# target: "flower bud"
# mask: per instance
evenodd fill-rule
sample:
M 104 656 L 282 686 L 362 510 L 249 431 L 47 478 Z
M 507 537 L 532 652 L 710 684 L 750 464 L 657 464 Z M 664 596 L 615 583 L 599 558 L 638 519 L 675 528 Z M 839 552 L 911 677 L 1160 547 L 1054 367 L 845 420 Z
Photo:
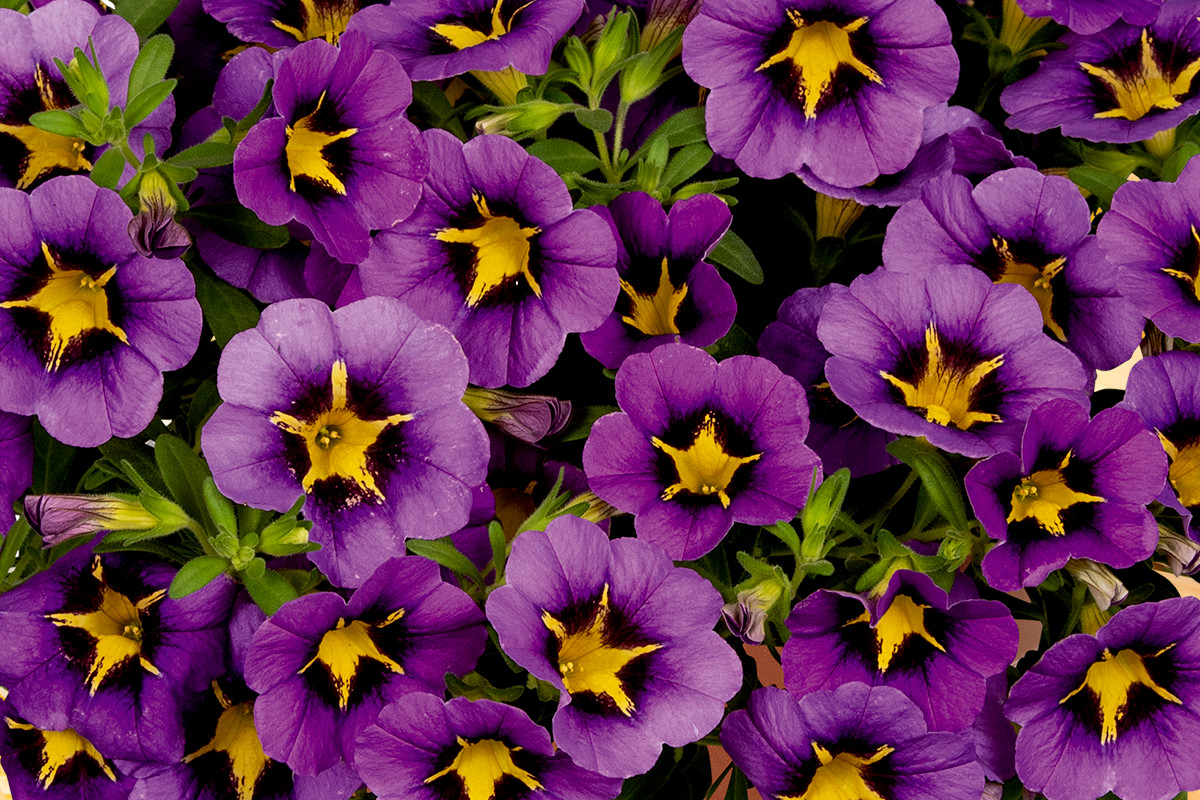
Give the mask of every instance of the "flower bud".
M 140 211 L 128 225 L 128 234 L 136 249 L 142 256 L 169 259 L 180 257 L 191 245 L 190 235 L 174 218 L 177 205 L 166 178 L 155 169 L 142 175 L 138 190 Z
M 748 644 L 760 644 L 764 641 L 766 634 L 765 626 L 771 609 L 783 595 L 785 587 L 776 579 L 766 579 L 751 587 L 738 593 L 736 602 L 725 604 L 722 608 L 722 615 L 730 631 Z
M 517 439 L 533 444 L 562 430 L 570 419 L 572 403 L 545 395 L 523 394 L 501 390 L 468 387 L 463 399 L 464 403 L 483 421 L 496 425 L 505 433 Z
M 1099 610 L 1106 611 L 1111 605 L 1123 602 L 1128 596 L 1128 590 L 1112 570 L 1108 567 L 1087 559 L 1070 559 L 1066 565 L 1066 569 L 1074 578 L 1087 586 Z
M 1200 544 L 1167 528 L 1160 526 L 1159 530 L 1160 536 L 1157 551 L 1164 556 L 1169 567 L 1175 576 L 1185 575 L 1191 575 L 1200 570 Z
M 163 526 L 175 531 L 187 525 L 188 518 L 181 508 L 170 502 L 156 498 L 155 513 L 147 509 L 137 497 L 113 495 L 31 495 L 24 500 L 25 514 L 30 525 L 43 539 L 44 546 L 49 547 L 74 537 L 88 535 L 102 531 L 126 531 L 149 530 Z

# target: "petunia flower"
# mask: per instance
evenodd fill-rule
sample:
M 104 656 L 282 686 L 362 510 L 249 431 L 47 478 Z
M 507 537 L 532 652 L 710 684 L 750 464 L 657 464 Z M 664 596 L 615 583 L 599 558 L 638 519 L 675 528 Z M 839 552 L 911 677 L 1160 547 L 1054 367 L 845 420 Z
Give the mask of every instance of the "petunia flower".
M 814 473 L 820 477 L 819 457 L 803 443 L 808 430 L 808 410 L 802 387 L 766 359 L 740 355 L 719 363 L 701 349 L 674 343 L 626 359 L 616 378 L 616 397 L 622 412 L 606 415 L 594 424 L 584 449 L 583 465 L 593 492 L 620 510 L 634 513 L 637 535 L 662 547 L 674 560 L 693 560 L 714 549 L 735 521 L 761 525 L 793 517 L 804 504 Z
M 665 743 L 675 748 L 697 740 L 715 727 L 724 714 L 724 704 L 741 686 L 741 666 L 733 650 L 712 630 L 721 615 L 721 598 L 706 580 L 689 570 L 675 567 L 662 551 L 650 543 L 629 538 L 610 541 L 598 526 L 570 516 L 554 519 L 545 531 L 525 531 L 514 540 L 505 585 L 491 593 L 485 610 L 505 653 L 539 679 L 551 683 L 562 692 L 553 722 L 554 741 L 578 766 L 611 777 L 628 777 L 650 770 Z
M 1200 788 L 1200 763 L 1193 757 L 1192 745 L 1200 736 L 1200 599 L 1182 597 L 1132 606 L 1117 613 L 1096 635 L 1075 634 L 1053 645 L 1013 687 L 1004 710 L 1010 720 L 1021 726 L 1016 743 L 1016 767 L 1023 786 L 1052 800 L 1093 800 L 1111 791 L 1125 800 L 1168 800 L 1181 792 Z
M 1134 412 L 1121 408 L 1107 409 L 1089 421 L 1087 410 L 1066 399 L 1047 402 L 1030 414 L 1019 454 L 1001 453 L 975 466 L 964 479 L 968 495 L 986 534 L 1001 541 L 982 560 L 983 575 L 990 585 L 1005 592 L 1040 584 L 1053 570 L 1063 567 L 1070 558 L 1086 558 L 1123 569 L 1151 556 L 1158 539 L 1158 526 L 1146 506 L 1160 493 L 1166 476 L 1166 461 L 1159 443 Z
M 432 166 L 420 207 L 409 219 L 376 235 L 370 254 L 358 271 L 366 294 L 398 297 L 425 319 L 445 325 L 460 340 L 469 361 L 471 383 L 487 388 L 527 386 L 550 370 L 563 347 L 568 332 L 593 330 L 609 315 L 619 290 L 613 234 L 606 222 L 591 210 L 574 210 L 567 188 L 555 171 L 507 137 L 484 135 L 464 144 L 446 131 L 430 130 L 423 133 Z
M 271 48 L 292 48 L 304 42 L 316 39 L 334 45 L 338 44 L 352 17 L 363 8 L 377 4 L 383 0 L 203 0 L 204 10 L 215 19 L 225 24 L 231 34 L 245 42 L 261 44 Z
M 372 792 L 382 800 L 431 800 L 518 797 L 528 800 L 608 800 L 620 794 L 621 782 L 578 767 L 562 750 L 556 751 L 546 730 L 532 721 L 522 710 L 485 699 L 473 701 L 458 696 L 446 703 L 431 694 L 415 693 L 404 696 L 382 710 L 377 721 L 359 735 L 355 766 Z
M 1149 25 L 1155 21 L 1164 0 L 1123 0 L 1119 4 L 1109 0 L 1018 0 L 1020 8 L 1030 17 L 1049 17 L 1078 34 L 1092 34 L 1100 32 L 1120 20 L 1135 26 Z
M 290 300 L 268 307 L 256 328 L 237 334 L 223 350 L 217 385 L 224 401 L 203 428 L 202 445 L 218 487 L 234 501 L 283 512 L 301 492 L 307 495 L 305 515 L 315 523 L 310 538 L 324 547 L 309 556 L 337 586 L 358 586 L 373 572 L 380 559 L 402 554 L 404 537 L 435 538 L 455 532 L 467 522 L 472 490 L 484 481 L 488 443 L 482 425 L 460 400 L 466 388 L 467 365 L 457 344 L 445 329 L 423 322 L 396 300 L 370 297 L 333 312 L 316 300 Z
M 13 505 L 32 484 L 34 448 L 31 418 L 0 411 L 0 530 L 8 530 L 14 521 Z
M 687 28 L 683 41 L 683 65 L 694 81 L 711 90 L 705 105 L 708 138 L 716 154 L 735 160 L 741 169 L 753 177 L 776 178 L 807 165 L 817 179 L 841 187 L 859 186 L 908 166 L 921 145 L 924 109 L 947 100 L 955 87 L 958 67 L 945 14 L 929 0 L 768 0 L 730 0 L 706 3 Z

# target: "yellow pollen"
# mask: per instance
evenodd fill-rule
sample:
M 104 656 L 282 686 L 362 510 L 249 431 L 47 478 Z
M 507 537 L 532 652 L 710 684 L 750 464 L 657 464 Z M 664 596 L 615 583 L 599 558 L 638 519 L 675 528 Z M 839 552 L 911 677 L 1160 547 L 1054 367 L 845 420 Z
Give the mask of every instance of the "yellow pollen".
M 302 27 L 298 28 L 273 19 L 270 21 L 274 27 L 292 36 L 299 42 L 320 38 L 331 44 L 338 45 L 340 35 L 344 33 L 350 18 L 359 8 L 355 0 L 299 0 L 299 13 L 302 20 Z
M 1166 438 L 1161 432 L 1156 432 L 1170 460 L 1168 479 L 1182 505 L 1187 509 L 1200 504 L 1200 442 L 1191 442 L 1179 447 Z
M 536 0 L 531 0 L 513 11 L 505 22 L 501 10 L 504 0 L 497 0 L 492 10 L 490 30 L 480 31 L 459 23 L 442 23 L 431 26 L 431 30 L 457 50 L 462 50 L 479 45 L 486 41 L 495 40 L 510 32 L 519 13 L 531 5 Z
M 1178 98 L 1189 93 L 1193 79 L 1200 70 L 1200 59 L 1193 60 L 1177 72 L 1165 70 L 1148 29 L 1141 31 L 1139 63 L 1124 69 L 1112 69 L 1082 62 L 1078 65 L 1086 73 L 1098 79 L 1112 94 L 1115 105 L 1112 109 L 1095 113 L 1094 118 L 1122 118 L 1133 121 L 1140 119 L 1155 109 L 1168 110 L 1179 107 L 1181 102 Z
M 296 177 L 302 176 L 340 195 L 346 195 L 346 187 L 333 171 L 325 151 L 328 146 L 337 141 L 348 138 L 357 133 L 357 128 L 347 128 L 331 132 L 316 129 L 316 117 L 320 112 L 326 93 L 322 92 L 313 111 L 285 129 L 286 138 L 285 153 L 290 175 L 289 186 L 291 191 L 296 192 Z
M 184 758 L 184 764 L 208 753 L 223 753 L 228 759 L 230 772 L 235 788 L 237 800 L 253 800 L 258 783 L 272 762 L 264 753 L 254 724 L 253 701 L 233 705 L 214 681 L 213 688 L 224 710 L 218 719 L 212 739 L 206 744 Z
M 785 46 L 757 67 L 758 72 L 779 63 L 790 62 L 796 81 L 797 100 L 803 101 L 805 117 L 809 120 L 815 118 L 819 102 L 832 91 L 837 73 L 844 66 L 856 71 L 873 83 L 883 84 L 879 74 L 855 55 L 850 36 L 869 22 L 869 17 L 861 17 L 841 25 L 828 21 L 805 21 L 798 10 L 789 9 L 786 14 L 795 28 Z
M 865 783 L 862 769 L 878 762 L 895 751 L 893 747 L 886 745 L 880 747 L 867 757 L 843 752 L 833 753 L 814 741 L 812 747 L 819 764 L 803 794 L 799 795 L 779 796 L 779 800 L 888 800 Z
M 755 453 L 745 457 L 732 456 L 725 448 L 726 438 L 723 424 L 711 410 L 706 412 L 701 423 L 693 432 L 691 444 L 684 448 L 678 448 L 664 442 L 656 436 L 651 439 L 652 445 L 667 454 L 673 461 L 679 480 L 665 489 L 661 498 L 668 501 L 682 491 L 703 496 L 716 494 L 723 507 L 728 508 L 731 501 L 726 490 L 740 466 L 759 460 L 762 454 Z
M 688 287 L 686 283 L 677 288 L 671 281 L 669 273 L 668 260 L 665 256 L 662 260 L 658 285 L 655 292 L 648 294 L 638 292 L 628 281 L 621 279 L 620 286 L 631 302 L 630 314 L 621 318 L 623 322 L 649 336 L 677 334 L 681 332 L 676 322 L 676 317 L 682 304 L 688 293 Z
M 1200 288 L 1197 287 L 1196 280 L 1197 273 L 1200 268 L 1200 263 L 1192 265 L 1191 272 L 1172 268 L 1162 268 L 1163 272 L 1182 281 L 1191 295 L 1191 299 L 1200 301 Z M 1191 234 L 1200 254 L 1200 233 L 1198 233 L 1195 225 L 1191 225 Z
M 636 658 L 662 648 L 662 644 L 651 644 L 631 647 L 625 647 L 609 642 L 612 633 L 609 629 L 609 588 L 606 583 L 587 629 L 568 633 L 564 624 L 545 610 L 542 614 L 542 622 L 558 640 L 558 668 L 565 688 L 571 695 L 584 692 L 607 696 L 626 717 L 631 716 L 636 707 L 619 673 Z
M 43 741 L 39 760 L 41 764 L 37 778 L 44 790 L 48 790 L 54 782 L 58 772 L 72 760 L 78 757 L 91 759 L 109 780 L 116 782 L 116 775 L 103 756 L 90 741 L 82 736 L 75 730 L 70 728 L 60 731 L 36 729 L 33 725 L 18 722 L 10 718 L 4 718 L 9 729 L 40 732 Z
M 371 625 L 360 620 L 353 620 L 347 624 L 344 618 L 339 618 L 336 627 L 323 635 L 315 656 L 298 671 L 300 675 L 318 662 L 326 666 L 331 681 L 338 696 L 339 706 L 343 710 L 347 708 L 352 690 L 361 664 L 366 659 L 371 659 L 383 665 L 395 674 L 404 674 L 404 667 L 381 651 L 372 637 L 372 630 L 385 627 L 400 619 L 404 613 L 402 609 L 388 616 L 382 623 Z
M 88 612 L 69 612 L 49 614 L 45 617 L 58 627 L 70 627 L 83 631 L 95 641 L 87 677 L 90 694 L 94 696 L 99 687 L 110 674 L 134 658 L 148 673 L 159 675 L 159 670 L 140 653 L 144 633 L 141 615 L 166 595 L 166 590 L 157 590 L 136 603 L 104 584 L 102 563 L 97 556 L 93 562 L 92 574 L 102 587 L 101 602 L 96 610 Z
M 935 325 L 931 321 L 925 333 L 925 342 L 928 358 L 925 370 L 915 385 L 882 371 L 879 375 L 900 390 L 906 405 L 923 410 L 926 421 L 945 426 L 953 425 L 960 430 L 967 430 L 977 423 L 997 423 L 1002 421 L 998 414 L 972 411 L 972 395 L 986 377 L 1004 364 L 1003 354 L 980 362 L 968 369 L 947 363 L 943 352 Z
M 535 296 L 541 297 L 542 289 L 530 270 L 531 238 L 541 231 L 536 227 L 522 227 L 511 217 L 493 215 L 482 193 L 473 192 L 473 202 L 482 219 L 482 224 L 476 227 L 463 229 L 444 229 L 434 232 L 433 237 L 439 241 L 472 245 L 475 249 L 471 287 L 466 298 L 467 305 L 473 308 L 491 293 L 512 281 L 519 284 L 521 280 L 526 281 Z
M 1062 256 L 1052 259 L 1041 267 L 1018 260 L 1012 253 L 1008 242 L 998 235 L 992 240 L 1002 267 L 1002 273 L 995 283 L 1008 283 L 1020 285 L 1030 292 L 1036 300 L 1041 311 L 1044 324 L 1060 341 L 1066 341 L 1066 334 L 1060 324 L 1054 320 L 1052 313 L 1053 293 L 1051 282 L 1063 269 L 1066 263 L 1066 257 Z
M 1013 490 L 1011 497 L 1011 509 L 1007 519 L 1009 523 L 1032 518 L 1042 529 L 1055 536 L 1063 536 L 1065 531 L 1061 513 L 1077 503 L 1104 503 L 1105 498 L 1076 491 L 1067 486 L 1063 473 L 1070 461 L 1072 453 L 1068 451 L 1057 468 L 1040 470 L 1022 479 Z
M 924 615 L 929 606 L 917 604 L 907 595 L 897 594 L 874 628 L 875 647 L 877 654 L 877 667 L 881 675 L 887 672 L 892 661 L 909 637 L 918 636 L 940 651 L 945 653 L 945 649 L 927 630 L 924 623 Z M 847 622 L 844 626 L 861 623 L 870 623 L 870 612 L 864 611 L 861 615 Z
M 115 265 L 96 278 L 81 270 L 64 268 L 55 254 L 44 241 L 40 248 L 50 271 L 49 279 L 30 297 L 0 303 L 0 308 L 28 308 L 47 314 L 50 319 L 48 332 L 50 348 L 46 360 L 46 371 L 51 372 L 57 370 L 68 347 L 94 329 L 113 334 L 121 343 L 128 344 L 126 333 L 109 319 L 108 300 L 105 288 L 116 273 Z
M 533 774 L 515 764 L 511 755 L 523 749 L 519 747 L 510 748 L 502 742 L 494 739 L 484 739 L 469 741 L 461 737 L 456 737 L 460 750 L 449 766 L 423 780 L 426 785 L 452 773 L 457 774 L 462 781 L 466 794 L 465 800 L 494 800 L 498 783 L 507 775 L 515 778 L 531 791 L 541 791 L 544 787 Z
M 1142 656 L 1130 649 L 1122 649 L 1114 656 L 1107 648 L 1103 651 L 1101 659 L 1090 665 L 1082 684 L 1060 700 L 1060 705 L 1081 692 L 1086 692 L 1096 704 L 1097 721 L 1101 725 L 1100 737 L 1101 744 L 1108 744 L 1118 738 L 1117 724 L 1129 710 L 1130 690 L 1136 683 L 1145 686 L 1166 701 L 1182 704 L 1181 699 L 1157 684 L 1150 675 L 1145 664 L 1146 660 L 1158 657 L 1172 648 L 1172 644 L 1149 656 Z
M 311 466 L 301 480 L 305 492 L 311 491 L 316 482 L 336 477 L 351 480 L 363 493 L 370 493 L 382 501 L 383 495 L 377 486 L 369 462 L 368 451 L 388 427 L 413 419 L 412 414 L 395 414 L 379 419 L 362 419 L 348 406 L 347 369 L 344 361 L 334 361 L 331 372 L 331 387 L 332 401 L 329 409 L 322 412 L 310 421 L 303 421 L 280 410 L 272 414 L 269 420 L 286 433 L 298 436 L 305 442 Z

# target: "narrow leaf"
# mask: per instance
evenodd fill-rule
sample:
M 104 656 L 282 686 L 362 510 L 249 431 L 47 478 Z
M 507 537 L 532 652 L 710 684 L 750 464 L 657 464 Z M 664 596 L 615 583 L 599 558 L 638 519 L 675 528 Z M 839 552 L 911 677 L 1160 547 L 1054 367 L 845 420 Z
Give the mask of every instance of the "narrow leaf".
M 188 211 L 186 217 L 203 225 L 216 234 L 236 244 L 259 249 L 275 249 L 287 245 L 291 238 L 286 227 L 269 225 L 261 221 L 254 212 L 236 202 L 208 204 Z
M 660 185 L 668 189 L 672 189 L 691 178 L 711 161 L 714 151 L 705 143 L 695 143 L 681 148 L 669 162 L 660 179 Z
M 212 477 L 206 462 L 180 439 L 174 435 L 164 434 L 155 439 L 155 460 L 170 495 L 189 516 L 204 523 L 206 528 L 212 530 L 212 520 L 204 500 L 203 491 L 204 482 Z
M 80 119 L 71 113 L 64 110 L 55 109 L 35 113 L 30 116 L 30 124 L 42 130 L 64 136 L 83 139 L 88 137 L 89 133 Z
M 200 269 L 192 269 L 196 282 L 196 294 L 205 318 L 219 345 L 224 347 L 233 336 L 242 331 L 253 327 L 258 323 L 259 310 L 252 300 L 242 291 Z
M 144 39 L 154 33 L 158 28 L 162 26 L 178 4 L 179 0 L 119 0 L 115 12 L 129 22 L 134 28 L 140 38 Z
M 176 79 L 169 79 L 148 87 L 130 100 L 124 114 L 124 120 L 127 131 L 145 119 L 169 97 L 177 84 Z
M 206 141 L 188 148 L 171 157 L 167 163 L 175 166 L 195 168 L 208 168 L 224 166 L 232 163 L 235 147 L 228 142 Z
M 169 598 L 178 599 L 189 595 L 203 588 L 214 580 L 228 568 L 229 562 L 220 556 L 212 555 L 196 557 L 183 565 L 172 581 L 168 590 Z
M 968 530 L 968 520 L 960 487 L 961 483 L 948 462 L 941 452 L 925 441 L 909 437 L 903 437 L 887 444 L 887 451 L 916 471 L 931 500 L 950 524 L 962 532 Z
M 112 146 L 97 158 L 90 173 L 93 182 L 102 187 L 115 190 L 121 178 L 126 162 L 124 157 L 118 148 Z
M 170 36 L 163 33 L 150 38 L 143 44 L 131 70 L 128 85 L 127 97 L 135 97 L 147 88 L 164 80 L 174 54 L 174 43 Z
M 752 284 L 757 285 L 763 283 L 764 277 L 761 265 L 747 244 L 730 229 L 707 256 L 708 260 L 713 263 L 725 268 Z

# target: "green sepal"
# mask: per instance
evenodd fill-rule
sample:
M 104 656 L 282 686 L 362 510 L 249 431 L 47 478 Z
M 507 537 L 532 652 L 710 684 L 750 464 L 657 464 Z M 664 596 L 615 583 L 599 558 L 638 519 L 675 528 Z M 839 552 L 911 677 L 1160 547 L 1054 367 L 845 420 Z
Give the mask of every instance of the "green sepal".
M 960 487 L 961 483 L 943 454 L 926 440 L 910 437 L 900 437 L 886 446 L 889 453 L 916 471 L 931 500 L 949 523 L 957 530 L 966 532 L 968 528 L 968 519 Z
M 251 597 L 260 608 L 269 616 L 273 615 L 285 603 L 298 597 L 299 593 L 291 583 L 276 571 L 270 570 L 264 570 L 263 575 L 255 577 L 247 572 L 240 573 L 243 583 Z
M 104 188 L 116 190 L 123 173 L 126 161 L 120 149 L 111 147 L 99 156 L 93 165 L 90 175 L 93 182 Z
M 578 36 L 569 36 L 564 46 L 562 54 L 569 68 L 574 74 L 575 78 L 573 82 L 586 92 L 591 90 L 592 79 L 594 71 L 590 55 Z
M 657 89 L 678 73 L 677 69 L 666 70 L 666 66 L 674 57 L 681 43 L 684 27 L 679 26 L 665 37 L 650 52 L 638 54 L 622 71 L 619 80 L 621 101 L 627 104 L 632 104 L 648 97 Z
M 707 260 L 726 269 L 751 284 L 758 285 L 764 281 L 764 275 L 761 265 L 748 245 L 733 231 L 729 229 L 708 255 Z
M 495 582 L 498 586 L 502 582 L 508 553 L 508 542 L 502 525 L 494 519 L 488 526 L 489 543 L 493 554 L 491 564 L 495 574 Z
M 182 565 L 169 586 L 168 595 L 171 599 L 179 599 L 190 595 L 206 586 L 229 568 L 229 562 L 220 556 L 212 555 L 205 555 L 193 559 Z

